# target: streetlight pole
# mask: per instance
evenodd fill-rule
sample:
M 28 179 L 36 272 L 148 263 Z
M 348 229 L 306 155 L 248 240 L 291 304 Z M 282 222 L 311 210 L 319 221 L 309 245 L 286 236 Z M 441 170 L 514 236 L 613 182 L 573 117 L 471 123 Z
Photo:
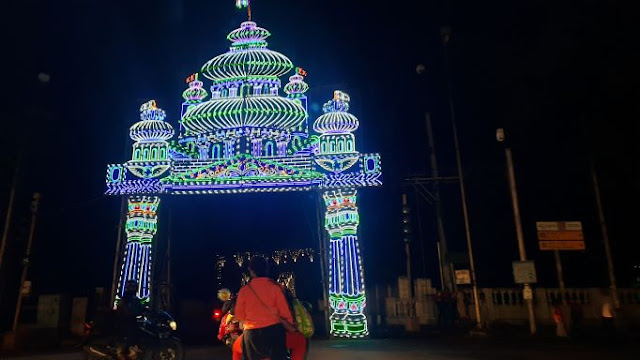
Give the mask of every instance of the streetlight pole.
M 482 329 L 482 323 L 479 300 L 474 258 L 473 253 L 469 219 L 468 212 L 461 157 L 458 138 L 457 128 L 455 120 L 455 113 L 453 97 L 453 92 L 451 74 L 449 63 L 448 50 L 448 44 L 451 38 L 451 27 L 443 27 L 441 30 L 441 37 L 443 44 L 443 50 L 444 64 L 447 81 L 448 97 L 450 114 L 456 158 L 458 176 L 461 198 L 463 215 L 465 227 L 465 233 L 469 258 L 470 271 L 476 318 L 476 325 L 478 329 Z
M 519 252 L 520 261 L 525 261 L 527 260 L 520 214 L 517 191 L 511 150 L 509 146 L 505 146 L 505 150 L 508 173 L 508 178 L 512 202 Z M 530 283 L 524 283 L 524 298 L 527 306 L 529 319 L 530 331 L 532 335 L 536 333 L 535 313 L 534 312 L 532 290 Z M 498 129 L 496 135 L 498 142 L 502 142 L 505 140 L 504 129 Z
M 610 288 L 614 306 L 616 309 L 620 307 L 619 299 L 618 297 L 616 280 L 608 233 L 601 200 L 598 180 L 594 164 L 591 161 L 590 165 L 590 169 L 597 205 L 599 218 L 607 262 L 608 268 L 608 274 L 610 282 Z
M 14 335 L 17 329 L 22 306 L 22 301 L 25 294 L 23 290 L 30 264 L 30 257 L 35 229 L 36 217 L 41 196 L 39 193 L 34 193 L 31 208 L 32 215 L 29 234 L 25 256 L 23 260 L 23 268 L 20 282 L 20 286 L 12 328 Z
M 2 239 L 0 245 L 0 270 L 2 266 L 4 255 L 10 227 L 14 201 L 15 197 L 15 192 L 17 185 L 17 180 L 18 178 L 21 159 L 21 156 L 19 155 L 15 170 L 14 171 L 14 175 L 12 180 L 12 184 L 10 192 L 9 199 L 5 221 L 5 225 L 3 229 Z

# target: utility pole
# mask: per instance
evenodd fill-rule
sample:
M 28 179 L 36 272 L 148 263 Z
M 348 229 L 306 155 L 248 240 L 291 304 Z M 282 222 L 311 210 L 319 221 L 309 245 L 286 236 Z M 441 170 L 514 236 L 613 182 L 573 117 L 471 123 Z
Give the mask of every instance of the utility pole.
M 462 164 L 456 123 L 455 118 L 455 110 L 453 98 L 453 90 L 448 52 L 448 44 L 451 38 L 451 27 L 443 27 L 441 30 L 441 37 L 443 44 L 443 50 L 444 64 L 447 82 L 449 108 L 456 156 L 457 168 L 461 198 L 463 215 L 465 227 L 465 233 L 469 258 L 470 271 L 473 295 L 475 308 L 476 322 L 477 329 L 482 329 L 482 323 L 479 300 L 474 258 L 473 253 L 469 219 L 464 182 Z
M 448 256 L 447 246 L 443 223 L 442 208 L 439 187 L 439 174 L 435 150 L 431 119 L 430 113 L 426 112 L 425 116 L 428 144 L 430 151 L 430 159 L 431 175 L 434 179 L 434 200 L 436 208 L 436 219 L 438 239 L 438 250 L 441 281 L 442 288 L 453 289 L 452 273 L 450 271 L 449 261 L 447 260 Z
M 590 162 L 590 169 L 598 211 L 605 252 L 608 268 L 608 273 L 610 284 L 611 295 L 614 303 L 614 306 L 617 310 L 620 306 L 619 300 L 617 292 L 617 287 L 612 256 L 611 251 L 609 237 L 600 195 L 599 185 L 595 168 L 593 162 Z
M 554 255 L 557 274 L 558 278 L 558 282 L 561 295 L 560 298 L 560 304 L 563 305 L 565 304 L 566 290 L 563 274 L 560 252 L 558 250 L 554 250 Z
M 126 196 L 123 196 L 121 200 L 120 217 L 118 227 L 118 231 L 115 252 L 113 265 L 112 280 L 110 298 L 110 307 L 113 309 L 115 305 L 115 301 L 117 289 L 118 277 L 120 260 L 120 256 L 122 249 L 122 237 L 125 217 L 125 213 L 127 202 Z
M 5 225 L 3 229 L 2 239 L 0 245 L 0 270 L 2 266 L 5 250 L 9 232 L 12 214 L 16 188 L 19 171 L 20 166 L 21 156 L 19 155 L 13 177 L 12 182 L 7 210 L 7 213 L 5 219 Z
M 13 335 L 15 334 L 18 326 L 18 322 L 22 307 L 22 301 L 25 294 L 23 289 L 27 276 L 30 265 L 30 258 L 34 234 L 37 214 L 41 195 L 40 193 L 34 193 L 31 205 L 31 211 L 32 215 L 29 234 L 25 256 L 23 260 L 23 266 L 18 295 L 12 328 Z
M 404 238 L 403 240 L 405 244 L 406 262 L 406 271 L 409 284 L 409 298 L 412 299 L 413 297 L 413 289 L 411 267 L 411 254 L 410 243 L 411 241 L 410 237 L 411 233 L 410 224 L 410 211 L 407 205 L 407 199 L 406 194 L 402 194 L 403 229 Z
M 506 158 L 508 171 L 508 179 L 509 183 L 517 237 L 519 251 L 520 261 L 525 261 L 527 260 L 520 214 L 513 164 L 512 155 L 510 147 L 506 146 L 505 147 Z M 524 287 L 524 298 L 527 306 L 529 319 L 530 332 L 533 336 L 537 331 L 536 327 L 533 303 L 533 296 L 531 285 L 525 282 Z M 498 129 L 496 135 L 498 142 L 503 142 L 505 139 L 504 129 Z
M 403 220 L 402 218 L 403 226 L 403 240 L 405 244 L 407 278 L 408 282 L 408 292 L 409 301 L 407 322 L 406 322 L 405 327 L 406 331 L 415 332 L 420 331 L 420 326 L 416 314 L 415 307 L 411 261 L 411 229 L 410 208 L 408 207 L 406 194 L 402 194 L 402 210 Z

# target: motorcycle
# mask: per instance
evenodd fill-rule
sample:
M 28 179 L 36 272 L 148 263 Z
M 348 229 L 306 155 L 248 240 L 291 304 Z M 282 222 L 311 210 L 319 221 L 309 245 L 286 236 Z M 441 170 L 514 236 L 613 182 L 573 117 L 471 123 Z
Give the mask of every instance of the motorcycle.
M 184 349 L 181 340 L 176 336 L 177 330 L 177 322 L 166 312 L 148 312 L 136 319 L 137 333 L 135 344 L 130 345 L 128 349 L 123 349 L 129 359 L 148 360 L 184 360 Z M 118 349 L 122 347 L 125 339 L 114 330 L 114 322 L 112 318 L 99 326 L 94 323 L 85 324 L 85 339 L 82 348 L 86 355 L 86 360 L 96 360 L 101 359 L 118 360 Z

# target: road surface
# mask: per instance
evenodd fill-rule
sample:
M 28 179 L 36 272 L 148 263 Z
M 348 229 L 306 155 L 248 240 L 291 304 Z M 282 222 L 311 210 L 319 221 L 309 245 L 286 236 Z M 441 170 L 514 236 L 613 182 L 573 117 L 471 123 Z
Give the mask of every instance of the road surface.
M 640 346 L 634 345 L 588 344 L 575 345 L 564 341 L 540 341 L 486 338 L 474 339 L 390 339 L 314 341 L 311 346 L 308 360 L 416 360 L 420 359 L 439 360 L 589 360 L 640 360 Z M 230 351 L 222 346 L 212 346 L 210 347 L 191 347 L 187 349 L 186 360 L 231 360 Z M 48 354 L 3 356 L 0 353 L 0 359 L 31 360 L 84 360 L 82 353 L 75 352 L 58 352 Z

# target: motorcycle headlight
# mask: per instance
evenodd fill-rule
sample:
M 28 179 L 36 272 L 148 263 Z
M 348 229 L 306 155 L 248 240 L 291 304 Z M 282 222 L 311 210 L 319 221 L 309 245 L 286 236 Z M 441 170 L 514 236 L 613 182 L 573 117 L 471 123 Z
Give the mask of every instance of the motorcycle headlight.
M 170 321 L 169 323 L 169 327 L 174 331 L 178 330 L 177 329 L 177 323 L 174 321 Z

